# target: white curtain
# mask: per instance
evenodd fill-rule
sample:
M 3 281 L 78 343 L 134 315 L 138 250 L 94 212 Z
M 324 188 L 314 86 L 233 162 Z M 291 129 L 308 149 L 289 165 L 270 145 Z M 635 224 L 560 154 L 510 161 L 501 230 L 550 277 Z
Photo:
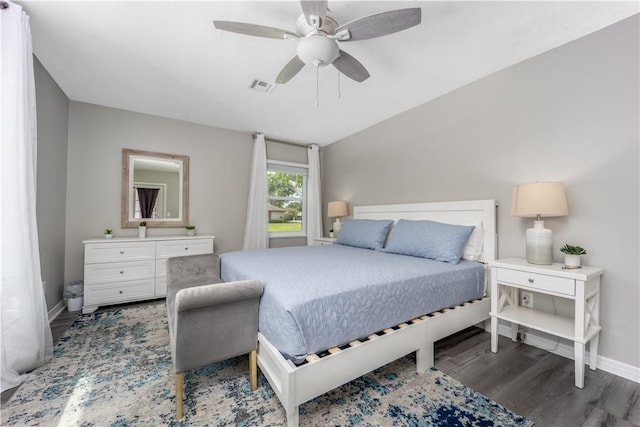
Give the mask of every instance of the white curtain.
M 267 189 L 267 167 L 266 146 L 265 139 L 263 134 L 257 134 L 255 139 L 253 151 L 249 194 L 247 214 L 244 233 L 243 250 L 252 249 L 263 249 L 268 247 L 268 213 L 267 202 L 268 198 Z
M 1 188 L 0 199 L 1 245 L 0 260 L 1 282 L 0 290 L 1 370 L 1 391 L 18 386 L 27 377 L 21 374 L 46 362 L 52 353 L 52 340 L 41 277 L 36 218 L 36 117 L 35 88 L 31 37 L 28 17 L 19 5 L 7 1 L 9 7 L 0 11 L 0 45 L 1 59 L 0 78 L 1 154 Z
M 314 144 L 308 148 L 308 167 L 309 169 L 307 187 L 307 239 L 308 245 L 313 244 L 315 238 L 323 236 L 322 224 L 321 188 L 319 153 L 319 149 L 318 145 Z

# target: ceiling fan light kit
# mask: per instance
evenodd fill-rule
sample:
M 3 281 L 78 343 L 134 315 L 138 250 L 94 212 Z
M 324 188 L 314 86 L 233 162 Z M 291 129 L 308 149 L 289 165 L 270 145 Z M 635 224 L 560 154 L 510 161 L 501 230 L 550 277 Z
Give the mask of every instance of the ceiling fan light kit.
M 323 67 L 332 63 L 339 55 L 339 49 L 335 40 L 324 36 L 316 35 L 312 35 L 299 40 L 297 46 L 297 54 L 298 58 L 307 65 L 311 65 L 317 67 Z
M 258 37 L 297 40 L 297 55 L 287 63 L 276 78 L 276 83 L 285 84 L 292 78 L 306 65 L 322 68 L 332 63 L 338 71 L 355 81 L 362 82 L 371 76 L 364 66 L 352 56 L 341 49 L 338 42 L 358 41 L 382 36 L 404 30 L 419 24 L 421 20 L 421 8 L 398 9 L 366 16 L 340 25 L 328 9 L 326 0 L 301 0 L 303 13 L 296 21 L 296 34 L 277 28 L 241 22 L 214 20 L 214 26 L 218 29 Z

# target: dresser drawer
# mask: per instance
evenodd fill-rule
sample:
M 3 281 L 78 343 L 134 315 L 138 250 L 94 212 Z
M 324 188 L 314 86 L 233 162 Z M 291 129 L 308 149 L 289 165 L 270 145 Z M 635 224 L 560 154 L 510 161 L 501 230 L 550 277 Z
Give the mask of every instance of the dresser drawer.
M 156 260 L 156 272 L 155 270 L 156 277 L 166 277 L 167 267 L 167 259 L 160 259 Z
M 122 302 L 139 300 L 144 299 L 153 299 L 155 296 L 155 281 L 152 277 L 151 279 L 130 281 L 118 283 L 97 284 L 95 285 L 85 286 L 84 293 L 84 303 L 86 306 L 106 304 L 113 304 Z
M 151 241 L 149 242 L 140 241 L 142 242 L 104 243 L 93 243 L 85 245 L 85 264 L 123 261 L 144 260 L 153 260 L 155 257 L 155 242 Z
M 208 238 L 204 239 L 190 239 L 170 240 L 157 242 L 157 259 L 164 259 L 172 257 L 193 255 L 213 253 L 213 239 Z
M 156 278 L 155 285 L 155 296 L 158 297 L 166 297 L 167 284 L 167 280 L 165 276 L 160 278 Z
M 575 281 L 572 279 L 514 270 L 502 268 L 497 268 L 496 281 L 525 287 L 534 290 L 546 291 L 573 296 L 575 295 Z
M 84 279 L 86 284 L 90 284 L 108 282 L 116 282 L 150 278 L 152 280 L 155 276 L 155 262 L 152 260 L 148 261 L 132 261 L 96 264 L 89 264 L 85 265 Z

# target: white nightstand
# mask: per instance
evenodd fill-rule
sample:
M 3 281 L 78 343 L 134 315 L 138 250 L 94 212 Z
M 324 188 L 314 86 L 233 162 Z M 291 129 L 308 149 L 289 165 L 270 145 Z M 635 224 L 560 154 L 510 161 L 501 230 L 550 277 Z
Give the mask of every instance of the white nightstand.
M 592 370 L 596 369 L 599 333 L 601 329 L 599 319 L 599 304 L 600 278 L 604 269 L 584 266 L 578 269 L 563 269 L 561 263 L 545 266 L 530 264 L 523 259 L 511 258 L 490 262 L 491 272 L 491 351 L 495 353 L 498 349 L 498 320 L 502 319 L 512 323 L 512 340 L 516 339 L 518 325 L 537 330 L 570 340 L 574 342 L 575 365 L 575 385 L 579 388 L 584 388 L 584 360 L 585 344 L 589 343 L 590 356 L 589 365 Z M 520 289 L 574 300 L 574 318 L 563 317 L 520 306 Z
M 333 244 L 336 240 L 336 238 L 330 237 L 316 237 L 318 238 L 314 238 L 314 245 L 329 245 Z

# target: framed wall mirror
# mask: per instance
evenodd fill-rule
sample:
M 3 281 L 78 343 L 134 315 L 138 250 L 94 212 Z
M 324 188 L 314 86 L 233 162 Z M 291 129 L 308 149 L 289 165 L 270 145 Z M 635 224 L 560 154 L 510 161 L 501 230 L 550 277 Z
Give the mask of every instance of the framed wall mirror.
M 179 227 L 188 225 L 189 165 L 189 157 L 187 156 L 128 149 L 122 149 L 122 186 L 121 209 L 121 228 L 137 227 L 141 221 L 146 221 L 147 227 Z

